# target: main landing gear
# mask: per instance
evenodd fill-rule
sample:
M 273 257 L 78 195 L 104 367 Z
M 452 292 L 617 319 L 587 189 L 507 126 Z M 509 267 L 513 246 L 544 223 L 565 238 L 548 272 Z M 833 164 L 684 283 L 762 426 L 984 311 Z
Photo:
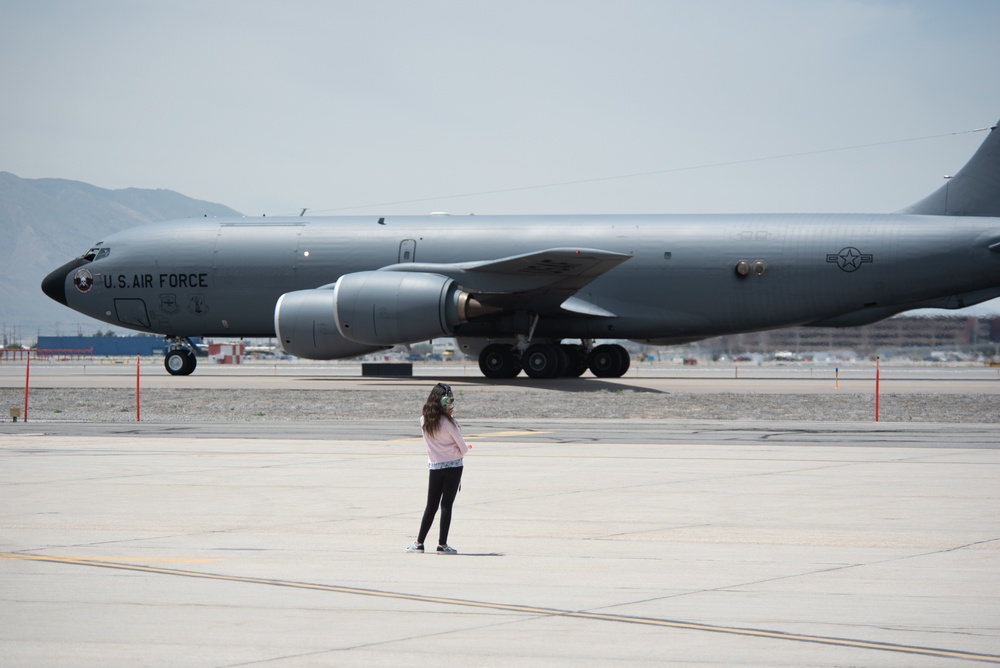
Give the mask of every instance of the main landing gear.
M 195 351 L 197 346 L 187 337 L 167 337 L 165 342 L 169 345 L 165 352 L 164 365 L 168 373 L 172 375 L 190 375 L 195 369 L 197 364 Z
M 479 365 L 482 372 L 487 378 L 502 379 L 516 377 L 522 369 L 532 379 L 547 379 L 559 377 L 579 377 L 589 368 L 596 377 L 619 377 L 625 374 L 630 365 L 630 357 L 624 347 L 614 344 L 599 345 L 588 351 L 586 346 L 577 344 L 536 343 L 528 346 L 522 353 L 515 345 L 495 343 L 485 347 L 479 355 Z

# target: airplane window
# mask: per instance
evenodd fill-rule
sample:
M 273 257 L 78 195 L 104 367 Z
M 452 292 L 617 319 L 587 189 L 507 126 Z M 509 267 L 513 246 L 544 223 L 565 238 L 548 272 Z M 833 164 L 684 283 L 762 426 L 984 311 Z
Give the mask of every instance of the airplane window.
M 83 254 L 82 259 L 89 261 L 93 261 L 98 259 L 102 259 L 106 257 L 110 254 L 111 250 L 110 248 L 100 248 L 100 244 L 97 246 L 93 247 Z

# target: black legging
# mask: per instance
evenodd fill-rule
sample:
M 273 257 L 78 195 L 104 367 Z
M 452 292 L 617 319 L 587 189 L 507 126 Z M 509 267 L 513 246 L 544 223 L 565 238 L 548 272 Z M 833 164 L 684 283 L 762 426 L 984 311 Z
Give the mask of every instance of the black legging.
M 460 486 L 463 471 L 463 467 L 430 470 L 428 488 L 427 501 L 418 536 L 418 543 L 423 543 L 429 531 L 439 505 L 441 509 L 439 540 L 439 545 L 446 545 L 451 521 L 452 507 Z

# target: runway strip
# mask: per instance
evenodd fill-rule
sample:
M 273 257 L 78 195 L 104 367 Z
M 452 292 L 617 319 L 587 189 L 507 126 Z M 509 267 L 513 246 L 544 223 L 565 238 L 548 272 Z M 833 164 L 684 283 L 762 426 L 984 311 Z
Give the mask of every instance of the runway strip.
M 719 626 L 685 621 L 569 610 L 421 595 L 344 586 L 217 574 L 82 558 L 9 553 L 0 553 L 0 559 L 7 559 L 64 564 L 191 578 L 264 585 L 411 601 L 522 613 L 534 615 L 572 618 L 709 632 L 748 637 L 752 637 L 890 652 L 1000 664 L 1000 656 L 940 648 L 903 645 L 857 639 L 788 633 L 775 630 Z

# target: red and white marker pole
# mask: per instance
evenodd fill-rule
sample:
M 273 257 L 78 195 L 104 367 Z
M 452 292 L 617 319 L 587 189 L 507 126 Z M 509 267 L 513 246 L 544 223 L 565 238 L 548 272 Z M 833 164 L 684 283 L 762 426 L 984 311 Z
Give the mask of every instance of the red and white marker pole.
M 876 357 L 875 387 L 875 398 L 874 402 L 875 414 L 875 422 L 879 422 L 879 393 L 880 389 L 879 386 L 880 380 L 879 361 L 879 357 Z
M 139 422 L 140 420 L 140 358 L 137 354 L 136 363 L 136 421 Z
M 28 354 L 26 367 L 25 388 L 24 398 L 23 421 L 28 422 L 29 393 L 30 367 L 30 362 L 31 354 L 29 349 Z

